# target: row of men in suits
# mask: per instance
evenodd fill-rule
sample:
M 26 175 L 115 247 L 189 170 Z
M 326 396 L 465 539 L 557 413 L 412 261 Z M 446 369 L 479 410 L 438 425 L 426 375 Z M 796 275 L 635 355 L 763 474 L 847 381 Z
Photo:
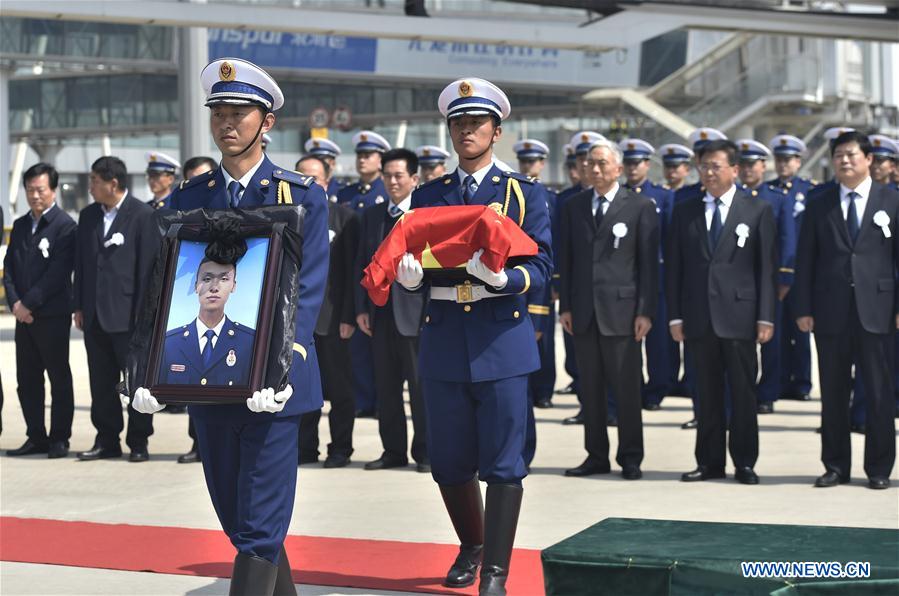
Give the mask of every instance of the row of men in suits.
M 77 455 L 82 461 L 123 456 L 120 436 L 126 425 L 116 389 L 124 365 L 139 303 L 161 242 L 153 225 L 152 208 L 128 192 L 126 166 L 118 157 L 100 157 L 91 166 L 89 190 L 95 201 L 81 212 L 78 225 L 55 203 L 59 175 L 50 164 L 37 163 L 26 171 L 23 178 L 30 211 L 15 221 L 4 265 L 4 283 L 9 304 L 16 318 L 16 353 L 18 392 L 29 437 L 21 447 L 7 452 L 11 455 L 47 454 L 50 459 L 67 456 L 74 408 L 69 353 L 69 338 L 72 321 L 83 334 L 87 354 L 91 400 L 91 420 L 97 432 L 93 446 Z M 129 408 L 125 441 L 130 449 L 129 461 L 140 462 L 148 460 L 148 440 L 153 431 L 152 417 Z M 48 434 L 44 420 L 44 370 L 51 381 L 51 428 Z

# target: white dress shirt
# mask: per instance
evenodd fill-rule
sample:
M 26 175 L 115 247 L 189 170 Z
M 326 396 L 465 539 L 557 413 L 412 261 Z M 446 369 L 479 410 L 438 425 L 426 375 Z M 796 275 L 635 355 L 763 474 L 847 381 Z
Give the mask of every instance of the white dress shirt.
M 241 200 L 243 195 L 243 194 L 258 169 L 264 161 L 265 155 L 246 173 L 238 180 L 241 186 L 238 196 Z M 223 174 L 226 190 L 229 187 L 231 182 L 235 180 L 220 163 L 221 170 Z
M 856 192 L 860 197 L 855 199 L 855 202 L 859 225 L 861 227 L 865 210 L 872 186 L 872 178 L 869 176 L 859 184 L 856 188 L 851 189 L 840 183 L 840 196 L 841 208 L 844 220 L 848 220 L 848 212 L 849 204 L 851 200 L 848 196 L 850 192 Z
M 196 325 L 198 337 L 200 353 L 202 354 L 207 342 L 207 338 L 205 336 L 206 331 L 210 328 L 205 325 L 198 317 L 196 320 Z M 224 315 L 216 326 L 212 328 L 215 334 L 211 339 L 212 343 L 212 350 L 216 346 L 218 338 L 223 327 L 226 317 Z
M 388 214 L 394 208 L 399 208 L 401 214 L 405 214 L 411 207 L 411 194 L 399 203 L 395 204 L 391 201 L 388 206 Z
M 732 184 L 731 188 L 719 197 L 722 203 L 719 207 L 722 227 L 726 221 L 728 213 L 736 192 L 736 186 Z M 705 215 L 707 230 L 710 230 L 715 206 L 715 197 L 706 191 L 704 199 Z
M 114 207 L 108 209 L 104 206 L 102 206 L 104 214 L 103 224 L 104 226 L 104 237 L 107 235 L 112 225 L 123 202 L 128 194 L 127 188 L 122 197 Z
M 602 214 L 605 215 L 609 208 L 612 201 L 619 190 L 619 185 L 616 181 L 613 186 L 604 196 L 606 200 L 604 202 L 600 202 L 600 196 L 594 188 L 591 206 L 591 211 L 595 219 L 597 210 L 601 204 L 603 210 Z
M 477 186 L 480 187 L 480 186 L 487 174 L 494 165 L 494 161 L 476 172 L 470 174 L 460 167 L 457 168 L 457 174 L 460 185 L 464 186 L 464 180 L 468 175 L 472 175 Z

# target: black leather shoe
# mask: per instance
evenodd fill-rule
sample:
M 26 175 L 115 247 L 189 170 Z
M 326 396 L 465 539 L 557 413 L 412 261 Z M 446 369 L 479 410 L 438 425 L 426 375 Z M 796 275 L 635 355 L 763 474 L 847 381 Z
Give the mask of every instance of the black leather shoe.
M 69 443 L 66 441 L 60 441 L 58 442 L 54 442 L 50 444 L 48 452 L 48 458 L 51 459 L 63 458 L 67 457 L 69 450 Z
M 536 401 L 534 406 L 541 409 L 547 409 L 553 407 L 552 401 L 548 398 L 544 398 Z
M 400 458 L 386 453 L 377 459 L 369 462 L 364 465 L 364 470 L 377 470 L 395 468 L 404 467 L 408 466 L 408 460 L 405 458 Z
M 82 461 L 91 461 L 101 459 L 118 458 L 122 457 L 122 452 L 121 448 L 106 448 L 99 446 L 95 446 L 91 449 L 77 454 L 77 458 Z
M 890 482 L 889 478 L 881 477 L 869 477 L 868 487 L 871 489 L 879 490 L 888 488 L 890 486 Z
M 693 471 L 682 474 L 681 481 L 686 482 L 693 482 L 725 478 L 726 476 L 724 469 L 711 469 L 703 466 L 699 466 Z
M 841 484 L 845 484 L 849 482 L 849 477 L 842 477 L 834 471 L 828 471 L 817 478 L 814 484 L 815 487 L 824 488 L 833 487 Z
M 184 454 L 180 455 L 177 459 L 177 463 L 181 464 L 196 463 L 200 462 L 201 460 L 199 453 L 195 445 L 190 451 Z
M 661 409 L 661 408 L 660 404 L 656 403 L 649 403 L 643 405 L 643 409 L 649 411 L 657 411 Z
M 575 416 L 568 417 L 563 419 L 562 422 L 563 425 L 579 425 L 584 423 L 584 417 L 582 412 L 578 412 Z
M 181 414 L 186 412 L 187 406 L 183 405 L 169 404 L 161 411 L 170 414 Z
M 642 478 L 642 472 L 639 466 L 624 466 L 621 473 L 623 478 L 627 480 L 636 480 Z
M 561 389 L 555 391 L 556 394 L 568 395 L 569 394 L 575 394 L 576 392 L 574 386 L 573 382 Z
M 866 432 L 866 425 L 864 424 L 851 424 L 850 427 L 850 431 L 855 433 L 864 435 Z
M 139 449 L 132 449 L 129 456 L 128 461 L 132 463 L 136 463 L 145 462 L 149 460 L 149 454 L 147 448 L 143 448 Z
M 355 418 L 375 418 L 376 416 L 374 410 L 362 409 L 357 409 L 355 412 Z
M 346 455 L 335 453 L 328 455 L 325 460 L 323 464 L 323 468 L 341 468 L 347 466 L 350 462 L 350 457 Z
M 314 452 L 306 452 L 300 451 L 298 458 L 298 465 L 312 464 L 318 462 L 318 453 Z
M 418 462 L 416 465 L 416 471 L 419 473 L 431 473 L 431 467 L 428 462 Z
M 734 478 L 740 483 L 750 485 L 754 485 L 759 484 L 759 477 L 750 466 L 737 468 L 735 471 Z
M 785 393 L 778 398 L 783 399 L 801 401 L 810 401 L 810 395 L 807 393 Z
M 7 450 L 7 456 L 22 456 L 40 454 L 47 454 L 49 449 L 48 444 L 38 444 L 29 439 L 28 439 L 18 449 Z
M 759 402 L 757 408 L 757 414 L 769 414 L 774 413 L 774 404 L 771 402 Z
M 681 429 L 688 430 L 697 428 L 698 424 L 698 422 L 696 418 L 694 418 L 686 422 L 681 425 Z
M 565 470 L 564 475 L 570 477 L 581 477 L 602 474 L 608 474 L 611 470 L 609 462 L 599 462 L 588 457 L 582 464 L 574 468 Z
M 607 417 L 607 426 L 610 427 L 617 427 L 618 425 L 618 421 L 617 417 L 612 416 L 608 416 L 610 417 Z

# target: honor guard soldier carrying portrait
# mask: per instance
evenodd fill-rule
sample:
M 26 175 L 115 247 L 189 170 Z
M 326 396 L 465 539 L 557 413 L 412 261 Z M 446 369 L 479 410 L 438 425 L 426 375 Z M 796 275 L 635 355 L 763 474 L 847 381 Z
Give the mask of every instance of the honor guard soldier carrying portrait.
M 538 244 L 538 254 L 511 262 L 498 271 L 489 270 L 480 259 L 481 251 L 474 251 L 466 266 L 466 282 L 455 287 L 440 277 L 424 280 L 422 265 L 408 252 L 397 267 L 397 279 L 408 291 L 428 292 L 430 300 L 420 340 L 420 368 L 428 421 L 428 449 L 433 473 L 462 546 L 444 582 L 449 587 L 463 587 L 474 583 L 480 566 L 479 594 L 504 594 L 522 497 L 522 480 L 526 474 L 523 452 L 525 436 L 528 375 L 540 367 L 534 328 L 527 313 L 525 296 L 530 289 L 539 290 L 548 282 L 552 267 L 549 223 L 543 186 L 518 173 L 501 170 L 494 162 L 493 147 L 502 135 L 501 122 L 509 116 L 511 107 L 505 94 L 492 83 L 475 77 L 453 81 L 439 96 L 438 103 L 460 162 L 458 169 L 419 188 L 412 194 L 412 208 L 460 205 L 488 205 L 515 221 Z M 486 507 L 482 506 L 479 479 L 487 483 Z
M 309 138 L 304 145 L 304 149 L 307 155 L 314 155 L 323 159 L 329 168 L 329 180 L 327 190 L 326 188 L 328 199 L 333 202 L 338 202 L 338 194 L 342 187 L 336 178 L 336 159 L 341 153 L 340 147 L 334 142 L 325 138 Z
M 451 156 L 448 152 L 439 147 L 431 145 L 419 146 L 415 151 L 416 155 L 419 161 L 419 176 L 421 184 L 425 184 L 436 178 L 443 176 L 446 172 L 445 162 Z
M 219 522 L 237 550 L 229 594 L 291 594 L 295 592 L 283 544 L 291 518 L 296 486 L 299 420 L 302 414 L 322 407 L 323 400 L 313 332 L 322 301 L 328 269 L 327 201 L 323 189 L 308 178 L 270 162 L 262 150 L 260 137 L 275 125 L 275 113 L 285 102 L 278 84 L 264 71 L 250 62 L 228 57 L 209 63 L 200 76 L 210 110 L 210 131 L 223 156 L 218 169 L 185 181 L 169 200 L 175 210 L 249 208 L 267 205 L 301 205 L 306 211 L 303 228 L 303 262 L 300 276 L 293 358 L 286 387 L 257 390 L 244 405 L 193 405 L 188 408 L 194 419 L 205 479 Z M 157 412 L 164 407 L 143 387 L 136 390 L 133 407 L 145 412 Z
M 181 166 L 176 160 L 162 152 L 150 152 L 145 155 L 148 163 L 146 171 L 148 185 L 153 197 L 148 203 L 155 209 L 163 208 L 174 190 L 176 172 Z
M 356 159 L 356 169 L 359 176 L 359 182 L 347 185 L 337 193 L 339 203 L 346 203 L 356 211 L 360 211 L 372 205 L 382 203 L 386 200 L 387 194 L 381 176 L 381 157 L 383 153 L 391 149 L 390 143 L 382 136 L 370 130 L 363 130 L 353 136 L 352 141 L 355 147 Z

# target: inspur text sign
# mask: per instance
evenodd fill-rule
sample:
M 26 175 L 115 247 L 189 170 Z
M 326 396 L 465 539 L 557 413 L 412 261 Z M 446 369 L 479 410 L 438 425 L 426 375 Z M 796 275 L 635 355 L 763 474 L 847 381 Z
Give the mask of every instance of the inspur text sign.
M 474 75 L 501 83 L 511 83 L 590 88 L 601 86 L 630 86 L 638 84 L 639 68 L 639 46 L 627 50 L 600 53 L 496 44 L 380 39 L 328 35 L 221 29 L 209 29 L 209 57 L 233 56 L 246 59 L 265 67 L 291 68 L 358 72 L 397 77 L 440 79 Z

